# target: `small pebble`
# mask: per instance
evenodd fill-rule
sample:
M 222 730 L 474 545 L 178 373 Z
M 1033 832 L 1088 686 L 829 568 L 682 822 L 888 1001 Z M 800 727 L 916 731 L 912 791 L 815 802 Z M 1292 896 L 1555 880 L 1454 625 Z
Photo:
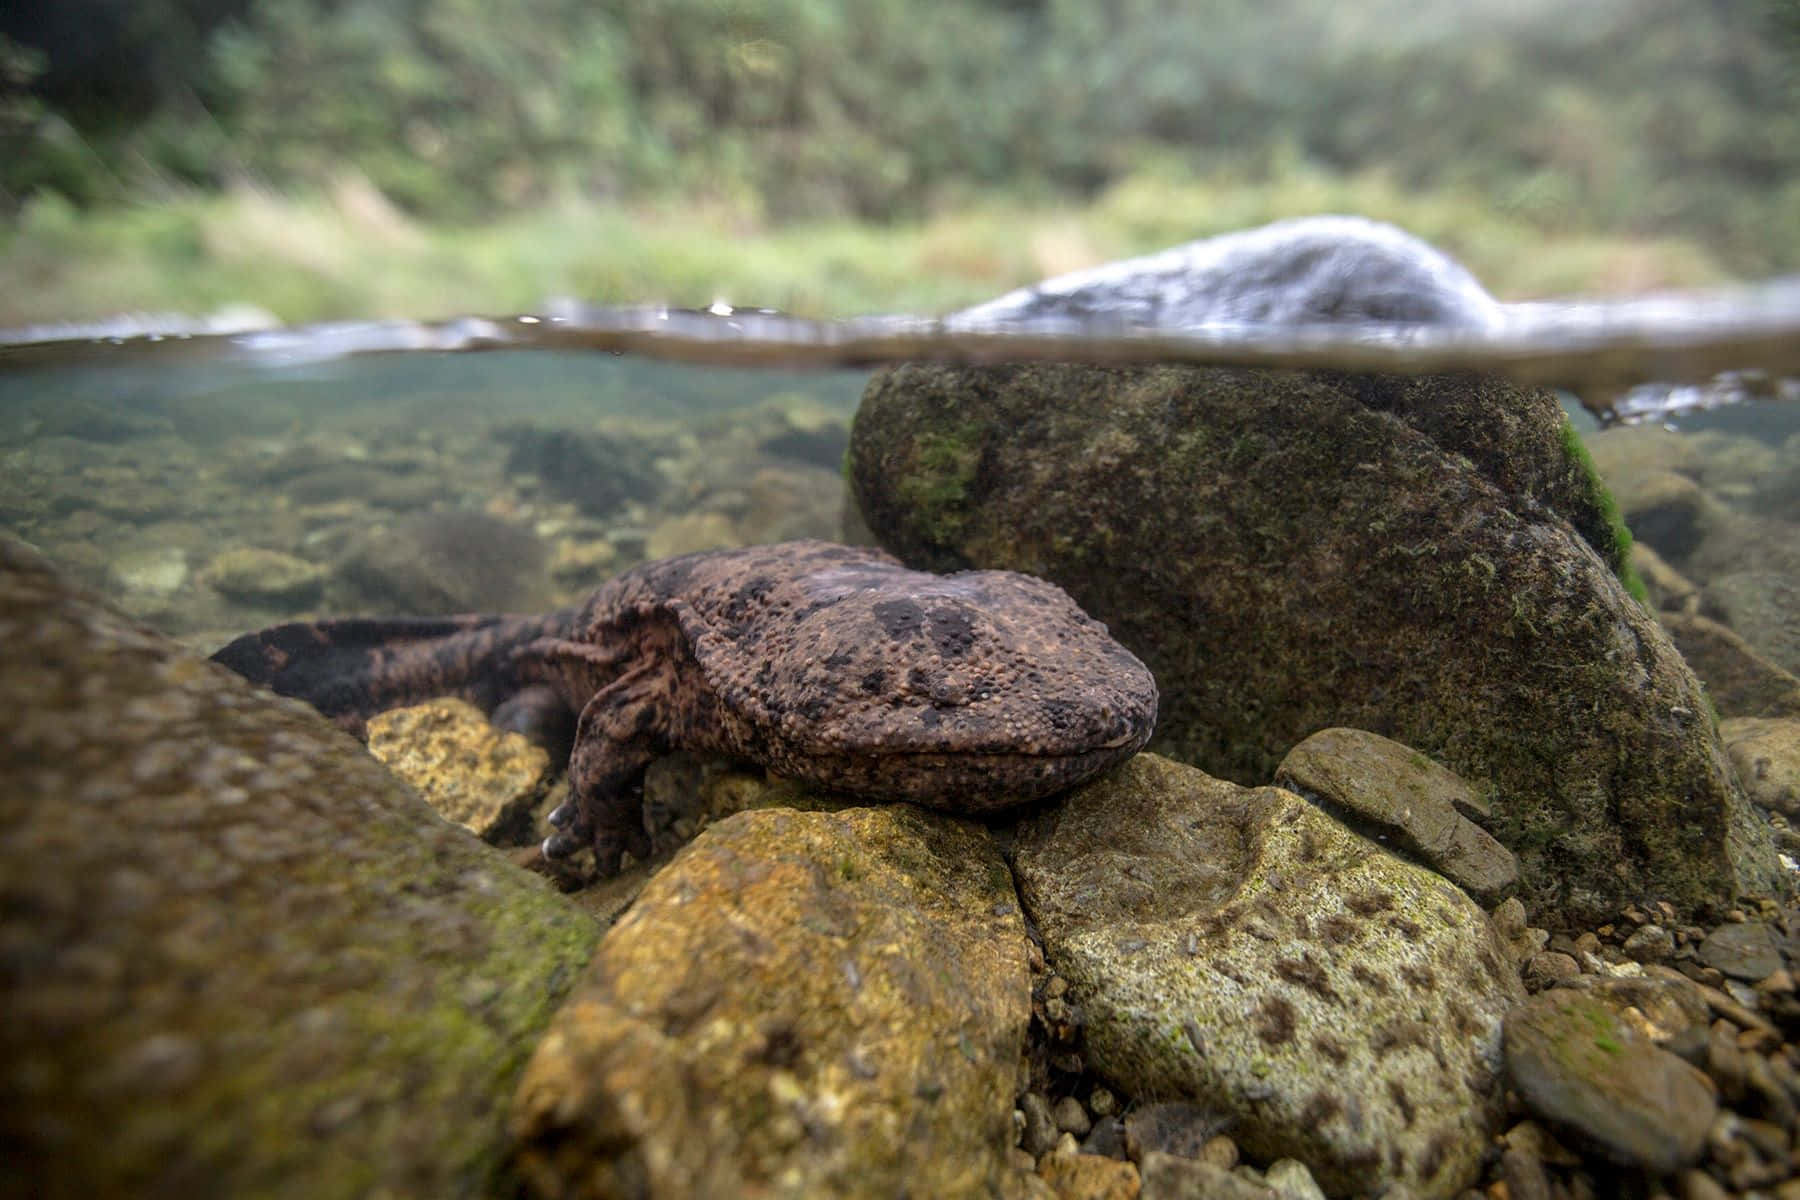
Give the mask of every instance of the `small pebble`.
M 1125 1131 L 1124 1122 L 1115 1116 L 1100 1117 L 1095 1121 L 1091 1130 L 1082 1140 L 1081 1149 L 1083 1153 L 1122 1159 L 1126 1157 Z
M 1055 1144 L 1058 1133 L 1047 1097 L 1038 1092 L 1030 1091 L 1020 1097 L 1017 1111 L 1022 1114 L 1023 1124 L 1020 1145 L 1035 1158 L 1042 1156 Z
M 1524 977 L 1528 987 L 1535 992 L 1573 979 L 1580 974 L 1580 966 L 1572 956 L 1558 951 L 1543 951 L 1532 956 L 1527 962 Z
M 1117 1113 L 1117 1099 L 1111 1091 L 1102 1086 L 1095 1086 L 1090 1092 L 1087 1103 L 1087 1109 L 1096 1118 L 1111 1116 Z
M 1059 1130 L 1079 1138 L 1085 1136 L 1092 1127 L 1091 1119 L 1080 1103 L 1072 1096 L 1066 1096 L 1057 1101 L 1052 1110 L 1052 1119 Z
M 1776 933 L 1767 923 L 1746 921 L 1741 923 L 1723 926 L 1711 933 L 1701 944 L 1698 952 L 1701 961 L 1733 979 L 1753 983 L 1769 976 L 1782 966 Z
M 1656 924 L 1644 924 L 1627 937 L 1621 948 L 1627 956 L 1641 962 L 1659 962 L 1668 958 L 1674 951 L 1673 937 L 1665 928 Z
M 1228 1171 L 1236 1167 L 1240 1159 L 1240 1152 L 1234 1140 L 1227 1135 L 1217 1134 L 1206 1141 L 1198 1155 L 1199 1159 Z

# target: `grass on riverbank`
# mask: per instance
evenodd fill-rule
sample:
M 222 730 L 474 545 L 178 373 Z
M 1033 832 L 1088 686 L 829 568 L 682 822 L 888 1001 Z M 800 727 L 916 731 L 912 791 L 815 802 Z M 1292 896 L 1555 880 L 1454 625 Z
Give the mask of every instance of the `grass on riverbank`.
M 705 208 L 621 209 L 570 202 L 476 228 L 424 227 L 408 220 L 365 183 L 349 178 L 322 195 L 280 196 L 247 187 L 216 195 L 187 195 L 110 211 L 79 212 L 56 200 L 31 202 L 0 244 L 0 326 L 138 311 L 209 312 L 245 301 L 292 323 L 342 317 L 430 317 L 529 310 L 551 295 L 568 295 L 602 303 L 761 304 L 816 317 L 887 311 L 936 312 L 975 302 L 1031 280 L 1278 218 L 1320 212 L 1353 212 L 1397 223 L 1456 255 L 1498 295 L 1509 300 L 1572 293 L 1620 293 L 1720 282 L 1729 273 L 1698 243 L 1548 227 L 1525 213 L 1501 211 L 1471 193 L 1405 191 L 1377 172 L 1344 177 L 1297 164 L 1275 173 L 1194 175 L 1171 169 L 1146 169 L 1078 208 L 983 197 L 921 223 L 884 227 L 842 223 L 766 228 Z

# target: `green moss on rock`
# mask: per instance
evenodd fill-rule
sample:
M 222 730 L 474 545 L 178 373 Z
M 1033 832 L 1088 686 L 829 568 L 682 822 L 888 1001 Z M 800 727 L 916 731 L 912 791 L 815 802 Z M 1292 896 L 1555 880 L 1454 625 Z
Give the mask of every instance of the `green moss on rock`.
M 1411 379 L 1178 367 L 1114 368 L 1050 365 L 977 368 L 902 366 L 872 379 L 852 434 L 853 488 L 864 517 L 882 543 L 916 566 L 1017 568 L 1056 580 L 1154 670 L 1163 696 L 1156 748 L 1238 782 L 1263 783 L 1291 747 L 1320 727 L 1347 725 L 1398 739 L 1456 770 L 1493 804 L 1491 831 L 1520 857 L 1525 897 L 1545 920 L 1574 922 L 1615 911 L 1619 901 L 1656 895 L 1695 910 L 1717 906 L 1738 890 L 1781 887 L 1773 850 L 1728 771 L 1695 679 L 1660 629 L 1615 577 L 1627 547 L 1589 465 L 1570 451 L 1568 422 L 1554 395 L 1466 375 Z M 920 507 L 909 479 L 938 477 L 916 449 L 947 427 L 965 444 L 978 426 L 983 460 L 958 499 Z
M 10 630 L 0 695 L 13 716 L 0 740 L 0 880 L 0 934 L 9 951 L 0 982 L 0 1138 L 9 1147 L 3 1175 L 19 1194 L 42 1196 L 221 1194 L 305 1197 L 490 1194 L 501 1159 L 498 1115 L 531 1047 L 598 940 L 599 929 L 533 878 L 436 815 L 346 736 L 305 707 L 261 691 L 76 593 L 20 544 L 0 538 L 0 626 Z

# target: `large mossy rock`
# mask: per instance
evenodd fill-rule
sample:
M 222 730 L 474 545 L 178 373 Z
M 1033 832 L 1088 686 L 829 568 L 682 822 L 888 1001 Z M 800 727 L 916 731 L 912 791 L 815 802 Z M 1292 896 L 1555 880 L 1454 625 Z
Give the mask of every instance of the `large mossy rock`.
M 864 519 L 881 542 L 915 567 L 1006 567 L 1053 579 L 1153 668 L 1163 697 L 1155 748 L 1242 784 L 1267 783 L 1286 751 L 1317 729 L 1340 724 L 1381 733 L 1445 763 L 1485 793 L 1494 811 L 1491 831 L 1521 858 L 1523 895 L 1543 920 L 1566 924 L 1609 914 L 1626 898 L 1663 897 L 1691 910 L 1710 908 L 1740 891 L 1777 889 L 1776 857 L 1728 768 L 1699 685 L 1658 626 L 1617 577 L 1627 549 L 1600 488 L 1553 395 L 1467 377 L 1388 378 L 1183 367 L 1006 366 L 971 369 L 907 365 L 878 374 L 868 387 L 853 433 L 850 480 Z
M 599 927 L 533 878 L 437 815 L 348 738 L 311 710 L 262 691 L 70 589 L 34 552 L 0 535 L 0 700 L 8 714 L 0 746 L 0 1193 L 36 1197 L 486 1195 L 495 1191 L 504 1107 L 532 1046 L 599 939 Z

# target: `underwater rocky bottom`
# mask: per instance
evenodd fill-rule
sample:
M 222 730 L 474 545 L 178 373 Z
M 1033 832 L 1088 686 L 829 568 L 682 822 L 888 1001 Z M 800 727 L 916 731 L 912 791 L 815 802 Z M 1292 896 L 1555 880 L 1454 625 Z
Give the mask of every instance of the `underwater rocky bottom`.
M 1055 578 L 1154 668 L 1166 702 L 1161 741 L 1113 773 L 1003 820 L 976 824 L 912 806 L 864 807 L 711 760 L 667 759 L 645 785 L 656 855 L 620 878 L 562 894 L 517 865 L 560 797 L 549 756 L 452 703 L 390 713 L 370 725 L 368 751 L 303 706 L 267 695 L 94 600 L 15 542 L 4 550 L 4 864 L 6 1182 L 32 1194 L 767 1194 L 1707 1196 L 1790 1192 L 1800 1080 L 1783 812 L 1794 809 L 1796 683 L 1737 576 L 1785 571 L 1775 517 L 1744 514 L 1729 470 L 1631 431 L 1592 440 L 1658 460 L 1671 481 L 1619 489 L 1626 517 L 1657 533 L 1656 558 L 1626 548 L 1560 418 L 1542 400 L 1448 379 L 1395 385 L 1256 374 L 998 368 L 963 379 L 910 367 L 875 381 L 851 436 L 850 486 L 882 543 L 922 566 L 1005 565 Z M 294 600 L 260 592 L 263 610 L 304 612 L 356 570 L 347 559 Z M 715 538 L 752 509 L 742 496 L 715 510 Z

